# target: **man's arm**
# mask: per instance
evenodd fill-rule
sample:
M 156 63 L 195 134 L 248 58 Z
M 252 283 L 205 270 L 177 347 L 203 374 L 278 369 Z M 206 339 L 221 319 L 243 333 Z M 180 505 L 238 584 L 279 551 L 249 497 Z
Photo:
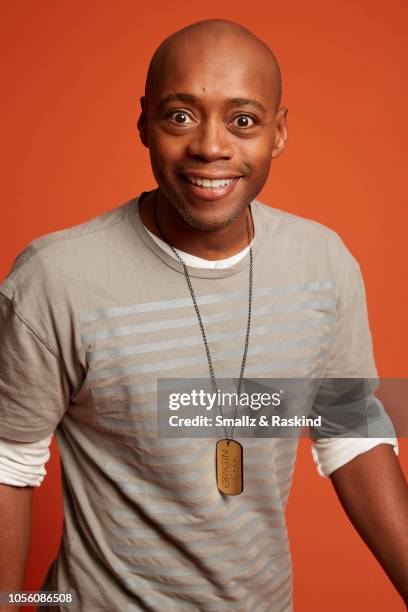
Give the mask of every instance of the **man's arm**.
M 23 589 L 24 576 L 31 538 L 31 516 L 33 487 L 22 487 L 0 484 L 0 591 L 14 591 Z M 0 606 L 0 611 L 12 612 L 13 607 L 4 607 Z
M 330 477 L 344 509 L 356 529 L 378 560 L 408 606 L 408 485 L 391 445 L 381 444 L 369 451 L 360 455 L 333 472 Z

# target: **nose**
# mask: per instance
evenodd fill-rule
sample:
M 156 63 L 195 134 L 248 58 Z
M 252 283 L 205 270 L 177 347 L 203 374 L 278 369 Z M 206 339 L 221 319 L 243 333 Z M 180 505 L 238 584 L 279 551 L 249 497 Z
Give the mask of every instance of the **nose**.
M 233 146 L 231 140 L 232 135 L 227 130 L 223 122 L 214 117 L 202 122 L 191 134 L 191 139 L 188 144 L 188 154 L 192 157 L 199 158 L 208 162 L 220 159 L 231 159 L 233 156 Z

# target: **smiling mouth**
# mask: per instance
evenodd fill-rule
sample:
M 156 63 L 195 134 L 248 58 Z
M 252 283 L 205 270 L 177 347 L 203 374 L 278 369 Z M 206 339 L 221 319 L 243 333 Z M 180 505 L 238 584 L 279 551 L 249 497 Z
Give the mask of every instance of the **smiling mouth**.
M 201 187 L 205 189 L 219 189 L 228 185 L 234 181 L 236 181 L 241 177 L 233 177 L 214 179 L 204 178 L 196 176 L 182 174 L 183 179 L 187 182 L 194 185 Z

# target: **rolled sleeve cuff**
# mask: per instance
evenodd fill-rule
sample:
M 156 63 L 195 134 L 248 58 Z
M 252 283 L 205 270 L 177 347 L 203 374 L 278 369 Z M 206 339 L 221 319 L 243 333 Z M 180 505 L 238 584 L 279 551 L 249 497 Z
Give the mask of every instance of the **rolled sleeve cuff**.
M 347 463 L 357 456 L 381 444 L 392 444 L 396 455 L 398 455 L 398 440 L 394 437 L 388 438 L 322 438 L 315 441 L 311 448 L 313 459 L 317 467 L 318 473 L 323 477 L 327 477 L 333 472 Z
M 46 474 L 45 464 L 50 459 L 50 452 L 49 448 L 52 438 L 51 434 L 43 439 L 33 443 L 23 443 L 7 440 L 0 438 L 0 483 L 3 484 L 23 487 L 28 486 L 39 487 L 41 484 Z

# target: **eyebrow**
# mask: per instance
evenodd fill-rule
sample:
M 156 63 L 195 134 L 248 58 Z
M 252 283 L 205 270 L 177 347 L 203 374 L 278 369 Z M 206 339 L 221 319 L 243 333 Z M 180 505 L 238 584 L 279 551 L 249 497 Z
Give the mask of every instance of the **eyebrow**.
M 170 94 L 162 99 L 159 103 L 158 109 L 160 110 L 167 104 L 171 102 L 181 101 L 186 103 L 195 104 L 199 101 L 197 97 L 193 95 L 185 93 L 177 92 L 173 94 Z M 263 112 L 267 112 L 267 108 L 260 102 L 254 99 L 249 98 L 235 97 L 227 100 L 228 105 L 246 106 L 251 105 L 257 108 Z
M 238 98 L 233 98 L 228 100 L 228 101 L 231 105 L 244 106 L 251 105 L 256 107 L 260 110 L 264 112 L 267 112 L 267 108 L 260 102 L 254 99 L 236 97 Z

